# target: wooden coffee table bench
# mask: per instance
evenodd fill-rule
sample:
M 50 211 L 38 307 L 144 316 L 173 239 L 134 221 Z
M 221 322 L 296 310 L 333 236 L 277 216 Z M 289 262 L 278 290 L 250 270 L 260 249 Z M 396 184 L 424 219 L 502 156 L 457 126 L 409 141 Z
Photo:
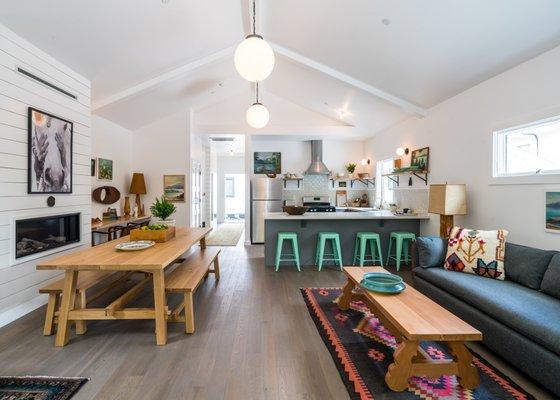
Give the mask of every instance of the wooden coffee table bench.
M 348 280 L 338 301 L 339 309 L 348 310 L 351 301 L 362 300 L 370 310 L 394 336 L 399 344 L 394 353 L 394 362 L 389 366 L 385 379 L 389 388 L 395 391 L 404 391 L 408 386 L 408 381 L 411 376 L 425 376 L 437 378 L 443 375 L 456 375 L 460 384 L 467 389 L 472 389 L 479 385 L 478 371 L 472 363 L 472 355 L 464 345 L 465 341 L 482 341 L 482 333 L 407 284 L 405 291 L 398 294 L 383 294 L 364 290 L 357 294 L 354 290 L 359 285 L 365 272 L 388 272 L 380 267 L 343 267 Z M 445 342 L 453 356 L 453 360 L 432 360 L 418 344 L 422 341 Z

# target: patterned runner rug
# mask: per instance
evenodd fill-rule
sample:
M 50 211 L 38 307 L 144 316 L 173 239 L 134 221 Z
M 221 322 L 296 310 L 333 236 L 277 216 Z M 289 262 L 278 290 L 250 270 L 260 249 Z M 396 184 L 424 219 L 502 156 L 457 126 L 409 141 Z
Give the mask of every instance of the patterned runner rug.
M 244 223 L 224 223 L 210 233 L 207 238 L 206 243 L 209 246 L 236 246 L 243 232 L 245 226 Z
M 88 379 L 84 378 L 66 378 L 34 376 L 26 376 L 22 377 L 0 377 L 0 400 L 66 400 L 72 398 L 73 396 Z
M 393 392 L 386 386 L 385 377 L 388 366 L 393 362 L 393 352 L 397 345 L 394 337 L 360 301 L 351 303 L 350 309 L 342 312 L 334 301 L 341 293 L 341 288 L 305 288 L 301 290 L 309 311 L 324 342 L 331 354 L 351 398 L 356 400 L 373 399 L 390 399 L 463 400 L 513 399 L 520 400 L 534 398 L 478 355 L 474 353 L 474 363 L 478 369 L 480 377 L 480 384 L 475 390 L 466 390 L 459 385 L 455 376 L 444 376 L 438 379 L 422 377 L 413 377 L 410 381 L 408 389 L 403 392 Z M 435 360 L 451 358 L 444 345 L 431 342 L 422 342 L 423 349 Z

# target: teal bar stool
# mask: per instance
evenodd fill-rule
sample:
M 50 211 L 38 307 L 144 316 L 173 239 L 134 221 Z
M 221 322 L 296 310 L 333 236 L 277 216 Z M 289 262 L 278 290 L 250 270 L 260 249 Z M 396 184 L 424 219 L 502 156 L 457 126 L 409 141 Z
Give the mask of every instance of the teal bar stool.
M 366 261 L 371 262 L 374 266 L 377 261 L 383 267 L 383 263 L 380 238 L 379 234 L 372 232 L 360 232 L 357 233 L 355 242 L 353 264 L 355 265 L 359 262 L 359 266 L 363 267 Z M 365 255 L 369 243 L 370 256 Z
M 279 270 L 280 262 L 285 261 L 295 261 L 298 271 L 301 271 L 300 265 L 299 250 L 298 243 L 297 234 L 293 232 L 278 232 L 275 265 L 275 269 L 276 273 Z M 291 242 L 292 246 L 293 254 L 283 254 L 282 252 L 284 240 Z
M 407 263 L 411 261 L 408 249 L 409 241 L 415 241 L 415 234 L 408 232 L 392 232 L 390 236 L 389 249 L 388 253 L 387 262 L 388 264 L 390 259 L 394 259 L 396 262 L 396 267 L 398 272 L 400 269 L 400 264 L 402 260 Z M 395 254 L 391 256 L 391 250 L 394 241 L 395 243 Z
M 338 233 L 332 232 L 320 232 L 318 235 L 317 247 L 316 256 L 316 264 L 318 267 L 318 271 L 321 271 L 322 267 L 324 261 L 333 261 L 338 264 L 341 270 L 343 269 L 342 262 L 342 255 L 341 250 L 340 237 Z M 325 249 L 327 241 L 330 241 L 331 243 L 333 253 L 325 253 Z

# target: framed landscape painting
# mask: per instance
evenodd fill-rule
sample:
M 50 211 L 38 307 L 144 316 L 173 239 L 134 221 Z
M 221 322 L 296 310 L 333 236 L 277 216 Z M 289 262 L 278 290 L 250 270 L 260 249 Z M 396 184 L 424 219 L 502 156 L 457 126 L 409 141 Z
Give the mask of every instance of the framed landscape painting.
M 281 174 L 281 152 L 254 152 L 254 174 Z
M 428 171 L 429 163 L 429 147 L 424 147 L 426 148 L 416 149 L 418 150 L 413 150 L 411 154 L 411 161 L 410 165 L 419 167 L 422 171 Z
M 173 202 L 185 202 L 185 175 L 164 175 L 163 180 L 164 196 L 166 200 Z
M 113 160 L 106 159 L 102 158 L 97 158 L 97 179 L 99 180 L 108 181 L 112 181 L 113 179 Z
M 62 193 L 72 193 L 72 155 L 73 123 L 45 112 L 29 107 L 28 112 L 28 170 L 27 185 L 29 194 Z
M 560 234 L 560 191 L 545 191 L 545 229 L 547 232 L 558 233 Z

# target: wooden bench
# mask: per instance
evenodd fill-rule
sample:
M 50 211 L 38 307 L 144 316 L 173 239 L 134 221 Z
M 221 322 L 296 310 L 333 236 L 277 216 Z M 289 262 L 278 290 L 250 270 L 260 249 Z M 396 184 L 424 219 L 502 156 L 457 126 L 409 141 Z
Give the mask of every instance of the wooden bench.
M 128 272 L 123 273 L 119 272 L 99 271 L 81 271 L 78 277 L 76 292 L 75 308 L 85 308 L 86 304 L 96 299 L 129 278 L 132 274 Z M 53 335 L 56 322 L 56 318 L 64 285 L 64 278 L 38 289 L 40 294 L 49 294 L 46 312 L 44 327 L 44 335 Z M 85 294 L 87 290 L 105 281 L 109 284 L 104 287 L 88 299 Z M 76 334 L 83 334 L 87 331 L 86 321 L 76 321 Z
M 220 278 L 219 263 L 219 249 L 212 249 L 206 248 L 198 251 L 188 256 L 178 267 L 165 277 L 165 289 L 166 293 L 183 293 L 184 298 L 180 305 L 174 310 L 168 318 L 168 322 L 185 322 L 185 329 L 186 333 L 194 333 L 194 322 L 193 294 L 201 283 L 205 280 L 209 273 L 213 273 L 217 282 Z M 184 316 L 179 315 L 184 308 Z M 211 264 L 213 264 L 213 269 L 209 269 Z

